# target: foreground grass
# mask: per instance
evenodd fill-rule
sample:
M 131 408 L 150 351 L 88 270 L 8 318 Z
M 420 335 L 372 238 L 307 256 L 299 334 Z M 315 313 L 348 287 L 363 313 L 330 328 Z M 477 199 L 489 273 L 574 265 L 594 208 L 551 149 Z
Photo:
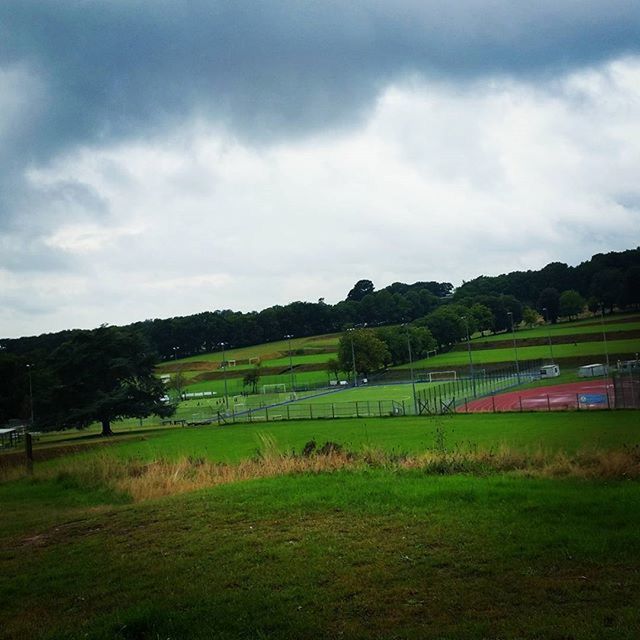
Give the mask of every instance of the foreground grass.
M 296 422 L 195 429 L 169 429 L 93 451 L 37 464 L 34 476 L 0 484 L 0 639 L 336 638 L 563 639 L 637 638 L 640 633 L 640 493 L 639 412 L 632 412 L 560 413 Z M 323 455 L 300 455 L 305 442 L 339 441 L 346 448 Z
M 422 470 L 369 469 L 271 478 L 221 486 L 209 490 L 133 505 L 108 504 L 103 493 L 92 506 L 0 539 L 0 638 L 495 638 L 636 638 L 640 630 L 640 560 L 636 552 L 640 536 L 640 487 L 637 482 L 533 479 L 500 474 L 483 477 L 426 475 Z

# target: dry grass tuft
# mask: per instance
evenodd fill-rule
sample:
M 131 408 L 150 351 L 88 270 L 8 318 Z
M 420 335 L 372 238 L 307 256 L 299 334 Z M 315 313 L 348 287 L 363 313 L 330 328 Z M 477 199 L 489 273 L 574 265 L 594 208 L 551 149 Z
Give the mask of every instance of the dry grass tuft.
M 55 470 L 36 470 L 34 479 L 52 479 L 86 487 L 108 487 L 115 491 L 127 494 L 136 502 L 235 482 L 283 475 L 331 473 L 343 469 L 385 468 L 395 470 L 418 470 L 430 475 L 472 474 L 483 475 L 506 473 L 532 477 L 602 479 L 640 479 L 640 446 L 607 451 L 583 451 L 572 455 L 562 452 L 551 453 L 541 449 L 533 452 L 523 452 L 506 447 L 485 451 L 475 449 L 450 451 L 440 448 L 417 455 L 399 455 L 368 448 L 358 453 L 346 452 L 338 443 L 326 443 L 319 448 L 314 442 L 307 443 L 300 453 L 281 453 L 272 437 L 265 436 L 255 457 L 232 465 L 212 462 L 204 458 L 186 457 L 176 461 L 161 459 L 149 462 L 134 459 L 122 460 L 104 451 L 91 458 L 91 462 L 71 459 Z M 16 479 L 26 472 L 13 469 L 10 476 L 3 476 L 0 480 Z

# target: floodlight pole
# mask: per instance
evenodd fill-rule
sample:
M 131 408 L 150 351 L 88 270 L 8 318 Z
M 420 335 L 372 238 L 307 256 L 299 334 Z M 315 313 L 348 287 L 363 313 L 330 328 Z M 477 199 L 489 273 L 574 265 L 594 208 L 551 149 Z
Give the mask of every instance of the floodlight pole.
M 295 392 L 294 391 L 294 378 L 292 360 L 292 356 L 291 339 L 295 336 L 288 334 L 283 337 L 288 340 L 289 353 L 290 373 L 290 377 L 291 393 Z
M 518 358 L 517 343 L 515 334 L 513 318 L 513 312 L 509 311 L 507 313 L 510 318 L 514 349 L 517 379 L 519 385 L 521 380 L 520 377 L 519 361 Z
M 412 357 L 412 353 L 410 337 L 409 328 L 408 324 L 405 324 L 407 336 L 408 357 L 409 357 L 410 372 L 412 388 L 414 409 L 415 415 L 418 415 L 418 410 L 416 390 L 414 373 Z
M 609 358 L 607 341 L 605 325 L 604 320 L 604 303 L 602 303 L 601 308 L 601 320 L 603 339 L 605 353 L 607 372 L 606 370 L 607 376 L 609 373 Z
M 548 341 L 550 352 L 551 360 L 551 364 L 555 364 L 554 361 L 553 351 L 552 344 L 551 335 L 549 326 L 548 315 L 548 311 L 546 307 L 543 307 L 543 311 L 545 314 L 545 323 L 547 326 Z
M 225 342 L 220 342 L 219 344 L 222 348 L 222 358 L 223 380 L 224 385 L 225 405 L 227 412 L 229 408 L 228 395 L 227 385 L 226 370 L 226 365 L 225 348 L 229 344 Z
M 347 330 L 350 332 L 351 349 L 352 355 L 352 361 L 354 381 L 354 386 L 357 387 L 358 385 L 357 380 L 357 376 L 355 356 L 355 352 L 353 338 L 353 331 L 355 331 L 355 328 L 351 328 Z
M 466 333 L 468 354 L 470 375 L 472 382 L 473 392 L 474 398 L 477 397 L 476 384 L 474 372 L 470 341 L 469 326 L 466 316 L 461 317 L 465 321 L 466 329 Z
M 33 398 L 32 375 L 32 370 L 33 364 L 27 364 L 26 367 L 27 367 L 29 384 L 29 390 L 30 412 L 30 426 L 33 427 L 34 421 L 34 407 Z

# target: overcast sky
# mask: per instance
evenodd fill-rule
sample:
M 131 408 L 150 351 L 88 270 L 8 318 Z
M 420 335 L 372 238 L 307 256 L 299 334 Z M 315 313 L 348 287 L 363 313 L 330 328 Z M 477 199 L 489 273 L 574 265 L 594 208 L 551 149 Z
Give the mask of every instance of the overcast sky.
M 477 276 L 540 267 L 553 260 L 577 264 L 597 252 L 632 248 L 640 244 L 640 9 L 639 1 L 388 0 L 311 1 L 289 0 L 2 0 L 0 7 L 0 336 L 8 337 L 228 308 L 246 311 L 297 300 L 342 300 L 356 280 L 368 277 L 379 289 L 395 281 L 444 280 L 457 284 Z

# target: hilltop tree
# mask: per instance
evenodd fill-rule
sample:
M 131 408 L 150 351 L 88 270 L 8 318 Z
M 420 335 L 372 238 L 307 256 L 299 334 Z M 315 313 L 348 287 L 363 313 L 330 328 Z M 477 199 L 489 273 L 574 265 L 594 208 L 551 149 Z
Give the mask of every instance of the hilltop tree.
M 349 301 L 353 301 L 357 302 L 361 301 L 364 297 L 374 292 L 374 286 L 372 281 L 363 279 L 364 280 L 359 280 L 349 292 L 346 299 Z
M 163 402 L 165 386 L 154 374 L 157 357 L 142 336 L 136 332 L 115 327 L 102 326 L 96 330 L 78 333 L 53 352 L 48 363 L 54 381 L 45 400 L 37 423 L 42 428 L 84 428 L 95 422 L 101 423 L 103 436 L 112 436 L 111 423 L 126 418 L 142 418 L 154 414 L 167 417 L 173 413 L 174 407 Z

